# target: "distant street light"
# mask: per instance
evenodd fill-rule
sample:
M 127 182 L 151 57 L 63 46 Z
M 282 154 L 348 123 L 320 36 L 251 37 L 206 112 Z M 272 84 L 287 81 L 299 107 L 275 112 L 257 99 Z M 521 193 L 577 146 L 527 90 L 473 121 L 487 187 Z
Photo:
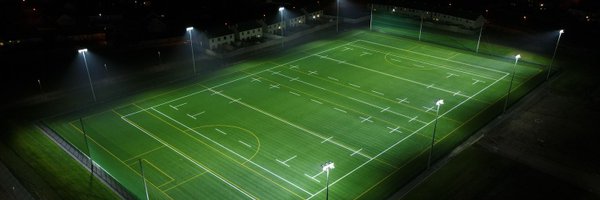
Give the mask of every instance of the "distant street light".
M 328 199 L 329 180 L 329 172 L 330 170 L 335 168 L 334 163 L 331 161 L 329 161 L 322 165 L 322 169 L 325 173 L 326 171 L 326 200 Z
M 89 81 L 89 82 L 91 89 L 94 102 L 98 102 L 97 101 L 94 89 L 91 78 L 90 74 L 86 57 L 86 52 L 89 50 L 85 49 L 79 49 L 78 52 L 79 53 L 83 55 L 83 57 Z
M 418 35 L 419 38 L 419 42 L 421 39 L 423 24 L 423 17 L 421 14 L 421 20 L 420 24 L 419 37 Z
M 187 27 L 186 30 L 189 34 L 190 41 L 190 45 L 192 57 L 193 65 L 193 70 L 194 76 L 196 73 L 196 66 L 194 50 L 193 45 L 192 34 L 192 30 L 195 28 L 191 27 Z M 160 52 L 159 55 L 160 57 Z
M 507 95 L 503 112 L 506 112 L 508 105 L 508 104 L 510 97 L 512 86 L 516 70 L 516 68 L 518 61 L 521 57 L 519 53 L 518 55 L 515 56 L 515 63 L 513 69 L 513 70 L 509 87 L 507 94 Z
M 483 30 L 485 23 L 484 21 L 481 26 L 479 35 L 477 44 L 476 49 L 476 53 L 480 52 L 479 51 L 480 43 L 482 35 Z
M 548 80 L 551 72 L 552 67 L 557 51 L 558 46 L 562 35 L 564 32 L 564 31 L 563 29 L 559 30 L 559 34 L 556 44 L 555 48 L 550 65 L 549 64 L 546 80 Z
M 436 112 L 436 116 L 434 124 L 433 135 L 432 133 L 431 145 L 428 160 L 427 168 L 430 168 L 431 164 L 432 155 L 435 139 L 436 132 L 439 115 L 440 106 L 444 104 L 444 100 L 441 99 L 435 102 L 437 107 Z
M 375 4 L 371 3 L 370 16 L 370 30 L 372 30 L 373 18 L 373 13 L 374 5 Z
M 339 32 L 339 0 L 336 0 L 336 32 Z
M 283 7 L 279 7 L 278 11 L 280 12 L 281 18 L 281 34 L 282 38 L 281 45 L 283 49 L 284 45 L 284 39 L 285 41 L 284 34 L 285 33 L 284 30 L 285 26 L 284 19 L 284 12 L 285 8 Z

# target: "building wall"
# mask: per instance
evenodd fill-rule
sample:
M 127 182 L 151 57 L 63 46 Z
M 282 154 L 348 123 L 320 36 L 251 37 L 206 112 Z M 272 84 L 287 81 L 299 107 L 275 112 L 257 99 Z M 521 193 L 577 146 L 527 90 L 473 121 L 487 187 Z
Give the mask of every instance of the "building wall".
M 210 38 L 209 39 L 209 48 L 212 49 L 216 49 L 223 45 L 227 44 L 231 44 L 235 41 L 234 34 L 229 34 L 221 36 Z
M 486 20 L 481 16 L 476 19 L 468 19 L 446 14 L 442 13 L 432 12 L 416 9 L 397 6 L 387 5 L 381 5 L 375 4 L 374 7 L 375 11 L 386 12 L 390 12 L 394 14 L 402 15 L 407 16 L 418 18 L 423 17 L 426 19 L 430 19 L 434 21 L 442 22 L 457 25 L 462 26 L 469 29 L 476 29 L 481 27 Z
M 262 32 L 262 28 L 258 27 L 260 28 L 256 28 L 248 30 L 239 31 L 239 36 L 240 40 L 244 40 L 252 38 L 261 37 L 263 33 Z

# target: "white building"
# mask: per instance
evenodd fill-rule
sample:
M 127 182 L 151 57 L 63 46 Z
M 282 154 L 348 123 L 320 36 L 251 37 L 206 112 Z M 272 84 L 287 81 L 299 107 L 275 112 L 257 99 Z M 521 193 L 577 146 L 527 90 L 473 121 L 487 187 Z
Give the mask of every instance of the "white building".
M 232 27 L 229 27 L 237 34 L 235 35 L 236 39 L 236 40 L 241 41 L 250 39 L 254 38 L 258 38 L 262 37 L 263 33 L 262 25 L 255 21 L 248 21 L 250 22 L 239 23 Z
M 231 45 L 234 41 L 235 43 L 235 34 L 231 31 L 227 29 L 221 28 L 223 29 L 215 29 L 211 30 L 206 33 L 209 47 L 209 49 L 213 50 L 223 46 L 224 45 Z
M 411 8 L 391 5 L 384 5 L 374 4 L 373 7 L 374 11 L 385 12 L 389 12 L 393 14 L 401 15 L 416 18 L 421 18 L 438 22 L 448 23 L 449 24 L 461 26 L 464 28 L 473 30 L 481 27 L 485 23 L 485 19 L 482 15 L 469 13 L 467 12 L 449 14 L 444 12 L 438 11 L 435 12 L 422 9 Z

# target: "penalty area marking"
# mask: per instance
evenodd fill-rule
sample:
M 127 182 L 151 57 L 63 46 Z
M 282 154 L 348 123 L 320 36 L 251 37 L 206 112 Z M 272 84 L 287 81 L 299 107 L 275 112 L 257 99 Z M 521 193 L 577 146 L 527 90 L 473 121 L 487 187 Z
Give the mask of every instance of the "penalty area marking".
M 180 110 L 178 108 L 182 106 L 187 104 L 187 102 L 177 105 L 173 106 L 174 105 L 169 105 L 170 107 L 176 110 Z

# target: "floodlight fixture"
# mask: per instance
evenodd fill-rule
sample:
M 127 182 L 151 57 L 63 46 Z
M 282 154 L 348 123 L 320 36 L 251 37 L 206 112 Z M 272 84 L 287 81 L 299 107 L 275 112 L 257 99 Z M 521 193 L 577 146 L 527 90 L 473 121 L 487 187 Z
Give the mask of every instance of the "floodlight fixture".
M 504 107 L 503 112 L 506 112 L 508 105 L 512 88 L 512 86 L 514 78 L 516 72 L 516 68 L 518 61 L 521 57 L 520 53 L 515 56 L 515 61 L 512 74 L 511 79 L 507 93 L 507 95 Z
M 283 12 L 285 8 L 283 7 L 279 7 L 278 11 L 281 12 Z
M 196 66 L 194 50 L 193 44 L 192 33 L 191 31 L 195 28 L 191 27 L 187 27 L 186 30 L 189 34 L 190 46 L 192 58 L 193 68 L 193 72 L 195 76 L 196 73 Z
M 434 146 L 436 133 L 437 125 L 439 117 L 439 112 L 441 105 L 445 104 L 443 99 L 440 99 L 435 102 L 435 103 L 437 107 L 436 111 L 436 115 L 433 132 L 432 135 L 431 143 L 428 160 L 427 167 L 428 168 L 430 168 L 431 164 L 432 154 Z
M 326 171 L 326 199 L 328 199 L 329 177 L 329 171 L 335 168 L 334 163 L 331 161 L 329 161 L 322 165 L 322 169 L 325 173 Z
M 551 61 L 550 65 L 548 66 L 548 70 L 546 80 L 550 79 L 549 78 L 552 67 L 556 54 L 560 40 L 561 37 L 564 32 L 564 29 L 560 29 L 562 30 L 559 30 L 559 34 L 554 51 Z
M 87 61 L 86 56 L 87 48 L 83 48 L 85 49 L 79 49 L 78 52 L 79 53 L 83 55 L 84 62 L 86 70 L 88 77 L 88 78 L 92 93 L 92 96 L 95 103 L 97 101 L 93 85 L 91 78 L 90 72 L 89 70 Z

